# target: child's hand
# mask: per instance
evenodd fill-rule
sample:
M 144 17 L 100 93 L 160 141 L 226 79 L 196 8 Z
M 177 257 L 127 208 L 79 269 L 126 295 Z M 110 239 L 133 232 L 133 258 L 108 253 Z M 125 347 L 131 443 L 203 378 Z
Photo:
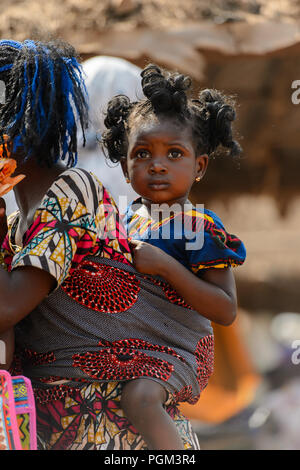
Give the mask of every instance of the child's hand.
M 130 243 L 132 249 L 133 255 L 134 260 L 133 261 L 134 267 L 141 273 L 153 275 L 159 275 L 161 271 L 162 264 L 167 262 L 166 258 L 169 257 L 163 250 L 148 243 L 136 240 L 131 240 Z
M 2 198 L 0 198 L 0 246 L 1 246 L 7 233 L 8 228 L 7 225 L 6 209 L 6 205 L 4 199 Z

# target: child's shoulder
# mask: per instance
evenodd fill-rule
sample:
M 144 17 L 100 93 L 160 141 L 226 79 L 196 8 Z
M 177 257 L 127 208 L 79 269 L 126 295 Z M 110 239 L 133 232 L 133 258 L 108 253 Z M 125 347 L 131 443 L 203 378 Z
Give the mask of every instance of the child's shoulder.
M 123 220 L 128 222 L 129 221 L 130 221 L 133 216 L 138 216 L 137 211 L 143 208 L 143 205 L 141 201 L 141 197 L 135 199 L 129 203 L 129 204 L 123 213 Z
M 196 273 L 205 268 L 218 268 L 235 267 L 243 264 L 246 257 L 246 250 L 244 244 L 237 236 L 227 232 L 220 217 L 214 212 L 200 205 L 194 208 L 194 213 L 199 219 L 193 224 L 196 228 L 196 232 L 203 230 L 203 244 L 201 249 L 189 250 L 189 256 L 190 264 L 192 271 Z
M 220 217 L 213 211 L 207 208 L 202 204 L 197 204 L 195 205 L 191 205 L 187 210 L 186 209 L 184 214 L 200 220 L 198 221 L 200 222 L 204 221 L 204 228 L 210 228 L 213 226 L 217 227 L 215 228 L 220 228 L 224 230 L 224 226 L 222 221 Z
M 216 213 L 211 210 L 206 208 L 203 204 L 198 204 L 194 205 L 188 201 L 183 207 L 181 211 L 177 211 L 177 215 L 184 214 L 185 220 L 190 218 L 195 220 L 197 226 L 198 219 L 202 226 L 204 220 L 204 228 L 214 226 L 218 228 L 224 229 L 224 226 L 220 217 Z M 141 217 L 148 218 L 149 216 L 142 212 L 143 206 L 141 198 L 140 197 L 130 202 L 124 213 L 124 220 L 130 221 L 132 217 L 136 218 Z M 174 209 L 173 205 L 170 210 L 170 219 L 174 219 L 172 215 Z

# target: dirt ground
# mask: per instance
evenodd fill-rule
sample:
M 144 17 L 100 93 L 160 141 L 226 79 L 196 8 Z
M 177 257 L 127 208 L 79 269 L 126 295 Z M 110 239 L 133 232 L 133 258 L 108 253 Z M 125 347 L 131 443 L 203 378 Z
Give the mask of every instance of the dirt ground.
M 300 3 L 296 0 L 213 0 L 209 2 L 205 0 L 160 0 L 104 0 L 96 2 L 92 0 L 52 0 L 48 2 L 40 2 L 40 0 L 1 0 L 0 32 L 2 37 L 13 37 L 20 40 L 36 34 L 47 33 L 64 36 L 67 31 L 75 35 L 80 34 L 82 42 L 87 41 L 91 32 L 101 32 L 117 25 L 123 30 L 127 30 L 144 27 L 168 29 L 190 22 L 206 21 L 221 24 L 231 22 L 283 21 L 293 23 L 300 20 Z

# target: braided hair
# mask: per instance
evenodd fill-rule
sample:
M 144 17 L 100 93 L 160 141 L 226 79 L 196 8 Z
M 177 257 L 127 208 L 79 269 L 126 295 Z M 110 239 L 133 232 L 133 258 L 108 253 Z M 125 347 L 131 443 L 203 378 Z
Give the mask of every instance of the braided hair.
M 77 132 L 78 118 L 84 137 L 84 131 L 88 125 L 87 94 L 82 75 L 81 67 L 78 62 L 76 52 L 72 46 L 62 41 L 57 40 L 46 42 L 26 40 L 22 43 L 10 40 L 0 40 L 0 79 L 5 83 L 5 102 L 0 107 L 0 144 L 4 139 L 3 135 L 7 134 L 13 144 L 13 152 L 21 151 L 25 160 L 33 155 L 41 166 L 46 164 L 50 167 L 60 159 L 67 160 L 67 166 L 74 166 L 77 161 Z
M 191 86 L 191 78 L 180 74 L 163 71 L 156 65 L 150 64 L 141 72 L 143 91 L 146 99 L 136 102 L 130 102 L 129 98 L 123 95 L 117 95 L 109 102 L 104 123 L 108 130 L 103 134 L 102 143 L 107 152 L 109 159 L 113 162 L 118 162 L 127 156 L 128 141 L 127 137 L 136 119 L 142 119 L 150 115 L 159 117 L 163 116 L 190 126 L 196 147 L 196 153 L 204 153 L 210 156 L 221 146 L 227 149 L 230 156 L 235 157 L 239 156 L 241 152 L 241 146 L 233 139 L 231 127 L 236 115 L 233 100 L 215 89 L 206 89 L 201 91 L 197 99 L 190 99 L 187 94 Z

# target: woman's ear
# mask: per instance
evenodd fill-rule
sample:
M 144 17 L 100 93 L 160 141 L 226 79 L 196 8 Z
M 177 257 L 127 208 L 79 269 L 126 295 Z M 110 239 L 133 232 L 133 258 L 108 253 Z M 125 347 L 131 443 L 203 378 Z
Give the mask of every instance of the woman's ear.
M 209 158 L 207 154 L 201 154 L 196 157 L 196 181 L 200 181 L 203 177 L 205 174 L 208 164 Z

